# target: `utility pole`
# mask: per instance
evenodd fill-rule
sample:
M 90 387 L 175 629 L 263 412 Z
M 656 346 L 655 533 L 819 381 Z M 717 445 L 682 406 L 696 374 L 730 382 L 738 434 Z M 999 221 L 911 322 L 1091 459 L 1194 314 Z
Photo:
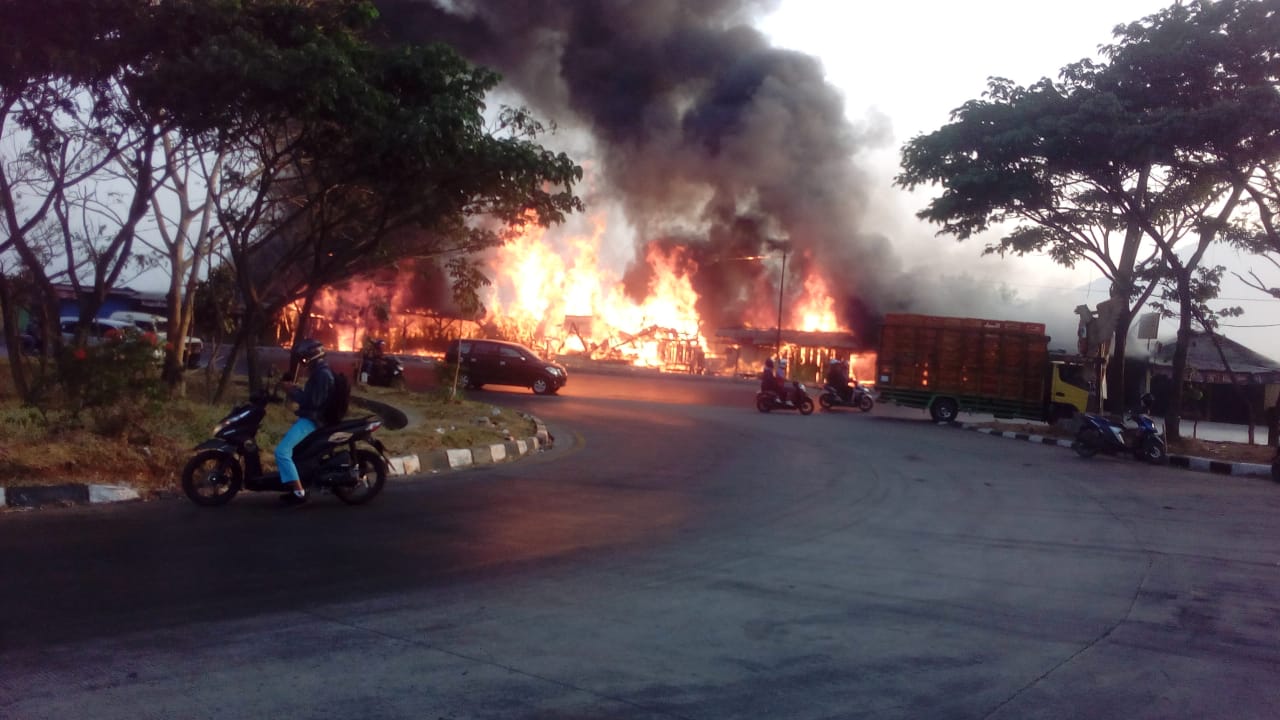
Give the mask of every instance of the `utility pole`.
M 772 245 L 777 249 L 782 250 L 782 266 L 779 284 L 778 317 L 777 321 L 776 352 L 778 358 L 781 359 L 781 343 L 783 316 L 783 304 L 785 280 L 785 272 L 787 256 L 791 247 L 790 241 L 772 241 Z

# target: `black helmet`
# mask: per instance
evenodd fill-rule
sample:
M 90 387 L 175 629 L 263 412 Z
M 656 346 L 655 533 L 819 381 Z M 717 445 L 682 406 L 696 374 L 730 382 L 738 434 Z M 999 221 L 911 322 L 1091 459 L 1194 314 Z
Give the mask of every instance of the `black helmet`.
M 311 338 L 307 338 L 298 342 L 293 349 L 291 355 L 292 361 L 296 364 L 308 364 L 320 358 L 324 357 L 325 351 L 323 344 L 319 341 Z
M 768 368 L 772 368 L 774 367 L 774 363 L 772 359 L 773 358 L 767 358 L 764 363 L 764 367 Z

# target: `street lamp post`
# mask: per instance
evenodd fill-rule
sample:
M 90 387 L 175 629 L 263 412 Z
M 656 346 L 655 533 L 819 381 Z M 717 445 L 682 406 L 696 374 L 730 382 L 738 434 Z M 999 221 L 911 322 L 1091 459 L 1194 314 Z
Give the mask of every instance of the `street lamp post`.
M 778 316 L 777 320 L 776 351 L 777 356 L 781 361 L 781 343 L 783 315 L 783 306 L 785 279 L 785 272 L 787 256 L 791 247 L 790 241 L 774 241 L 772 244 L 774 248 L 782 251 L 782 264 L 779 285 Z

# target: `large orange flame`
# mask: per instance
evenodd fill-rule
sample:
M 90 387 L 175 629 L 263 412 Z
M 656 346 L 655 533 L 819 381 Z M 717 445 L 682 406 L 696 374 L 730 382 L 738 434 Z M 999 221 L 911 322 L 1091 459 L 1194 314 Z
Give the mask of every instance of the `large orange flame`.
M 493 250 L 486 261 L 494 284 L 480 291 L 486 314 L 476 325 L 458 322 L 454 335 L 475 332 L 483 325 L 508 338 L 522 341 L 551 356 L 567 354 L 680 371 L 700 371 L 706 359 L 717 355 L 707 338 L 716 328 L 704 328 L 696 307 L 699 299 L 691 278 L 698 268 L 681 247 L 648 246 L 644 258 L 650 279 L 643 298 L 637 299 L 626 293 L 620 274 L 601 265 L 600 258 L 606 231 L 604 220 L 593 218 L 590 232 L 570 237 L 558 229 L 554 234 L 533 223 L 516 228 L 504 245 Z M 316 300 L 313 314 L 332 327 L 338 350 L 359 349 L 366 336 L 391 337 L 396 351 L 405 351 L 415 337 L 424 337 L 422 325 L 431 320 L 439 333 L 442 319 L 409 307 L 408 277 L 400 276 L 378 282 L 357 280 L 345 284 L 341 290 L 325 289 Z M 829 287 L 821 277 L 808 273 L 799 288 L 784 288 L 783 327 L 812 331 L 842 331 Z M 772 300 L 747 309 L 748 325 L 759 328 L 777 327 L 777 274 L 758 277 L 758 295 Z M 780 255 L 738 259 L 768 263 L 780 260 Z

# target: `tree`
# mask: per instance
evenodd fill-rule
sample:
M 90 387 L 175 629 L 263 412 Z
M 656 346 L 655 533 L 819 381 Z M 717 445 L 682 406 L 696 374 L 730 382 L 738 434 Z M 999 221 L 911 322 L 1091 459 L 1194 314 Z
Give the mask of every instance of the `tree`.
M 484 98 L 499 80 L 493 72 L 471 66 L 445 46 L 388 48 L 370 42 L 368 35 L 376 15 L 368 3 L 338 0 L 306 4 L 275 0 L 241 7 L 233 18 L 224 18 L 166 68 L 194 87 L 216 86 L 215 96 L 190 105 L 219 115 L 209 120 L 206 144 L 225 158 L 213 206 L 236 273 L 245 315 L 233 349 L 250 345 L 272 315 L 289 303 L 310 298 L 321 287 L 406 254 L 447 251 L 470 252 L 501 240 L 501 226 L 530 218 L 544 224 L 561 221 L 565 213 L 582 208 L 572 189 L 582 172 L 566 155 L 550 153 L 535 142 L 541 128 L 523 111 L 506 111 L 496 132 L 484 124 Z M 250 355 L 250 381 L 258 378 Z
M 1116 43 L 1102 50 L 1110 62 L 1095 77 L 1097 87 L 1124 100 L 1146 152 L 1160 159 L 1172 183 L 1186 189 L 1189 204 L 1197 199 L 1208 200 L 1196 212 L 1197 245 L 1187 253 L 1161 241 L 1150 225 L 1143 229 L 1160 247 L 1163 258 L 1176 279 L 1179 299 L 1179 332 L 1173 362 L 1176 388 L 1180 389 L 1196 306 L 1195 267 L 1211 242 L 1239 237 L 1240 213 L 1251 205 L 1265 230 L 1269 218 L 1267 180 L 1280 157 L 1280 0 L 1200 0 L 1186 5 L 1174 5 L 1140 21 L 1115 29 Z M 1178 438 L 1181 396 L 1176 391 L 1165 419 L 1169 437 Z
M 1231 230 L 1234 218 L 1263 166 L 1276 158 L 1279 97 L 1275 91 L 1277 44 L 1280 40 L 1276 0 L 1227 0 L 1175 6 L 1115 31 L 1116 43 L 1103 49 L 1108 63 L 1081 62 L 1065 67 L 1060 84 L 1045 80 L 1026 90 L 993 80 L 988 102 L 972 102 L 956 111 L 952 125 L 908 143 L 899 183 L 910 188 L 930 181 L 942 184 L 945 192 L 919 216 L 944 225 L 942 230 L 962 238 L 1009 219 L 1025 222 L 996 247 L 1014 251 L 1046 249 L 1059 263 L 1083 256 L 1100 261 L 1099 249 L 1111 252 L 1109 243 L 1084 243 L 1080 230 L 1124 230 L 1125 240 L 1113 280 L 1112 297 L 1132 292 L 1120 270 L 1133 279 L 1133 243 L 1147 243 L 1163 269 L 1154 276 L 1173 279 L 1179 299 L 1179 345 L 1174 357 L 1174 374 L 1184 372 L 1189 330 L 1195 303 L 1197 268 L 1207 248 Z M 1170 438 L 1178 439 L 1179 397 L 1176 392 L 1165 420 Z M 1175 247 L 1182 238 L 1194 235 L 1197 241 L 1189 250 Z
M 130 262 L 138 223 L 145 214 L 154 187 L 150 164 L 168 121 L 134 91 L 137 73 L 155 59 L 156 49 L 147 38 L 151 29 L 143 5 L 125 0 L 50 1 L 24 0 L 0 4 L 0 133 L 7 147 L 19 147 L 19 153 L 0 162 L 1 257 L 17 264 L 35 287 L 41 301 L 35 311 L 45 328 L 46 353 L 59 343 L 57 281 L 67 281 L 80 301 L 81 327 L 93 316 Z M 137 182 L 121 186 L 107 182 L 106 168 L 120 164 Z M 26 388 L 22 363 L 16 361 L 16 345 L 10 344 L 10 360 L 16 386 Z
M 1143 227 L 1127 209 L 1132 208 L 1175 233 L 1177 225 L 1167 217 L 1169 189 L 1162 183 L 1153 161 L 1129 150 L 1124 132 L 1128 120 L 1116 99 L 1095 91 L 1086 73 L 1090 66 L 1079 64 L 1065 69 L 1060 84 L 1046 79 L 1026 89 L 1000 78 L 991 79 L 983 99 L 970 101 L 952 113 L 952 122 L 937 131 L 915 137 L 904 146 L 898 184 L 911 190 L 923 184 L 940 184 L 943 192 L 917 215 L 941 226 L 940 232 L 964 240 L 993 228 L 1013 227 L 985 248 L 985 253 L 1026 255 L 1043 253 L 1069 268 L 1082 261 L 1091 263 L 1111 282 L 1110 299 L 1120 309 L 1114 330 L 1113 365 L 1108 371 L 1110 398 L 1124 399 L 1123 356 L 1134 311 L 1154 289 L 1150 281 L 1141 282 L 1136 269 L 1158 256 L 1158 249 L 1144 241 Z M 1133 202 L 1118 202 L 1117 194 Z

